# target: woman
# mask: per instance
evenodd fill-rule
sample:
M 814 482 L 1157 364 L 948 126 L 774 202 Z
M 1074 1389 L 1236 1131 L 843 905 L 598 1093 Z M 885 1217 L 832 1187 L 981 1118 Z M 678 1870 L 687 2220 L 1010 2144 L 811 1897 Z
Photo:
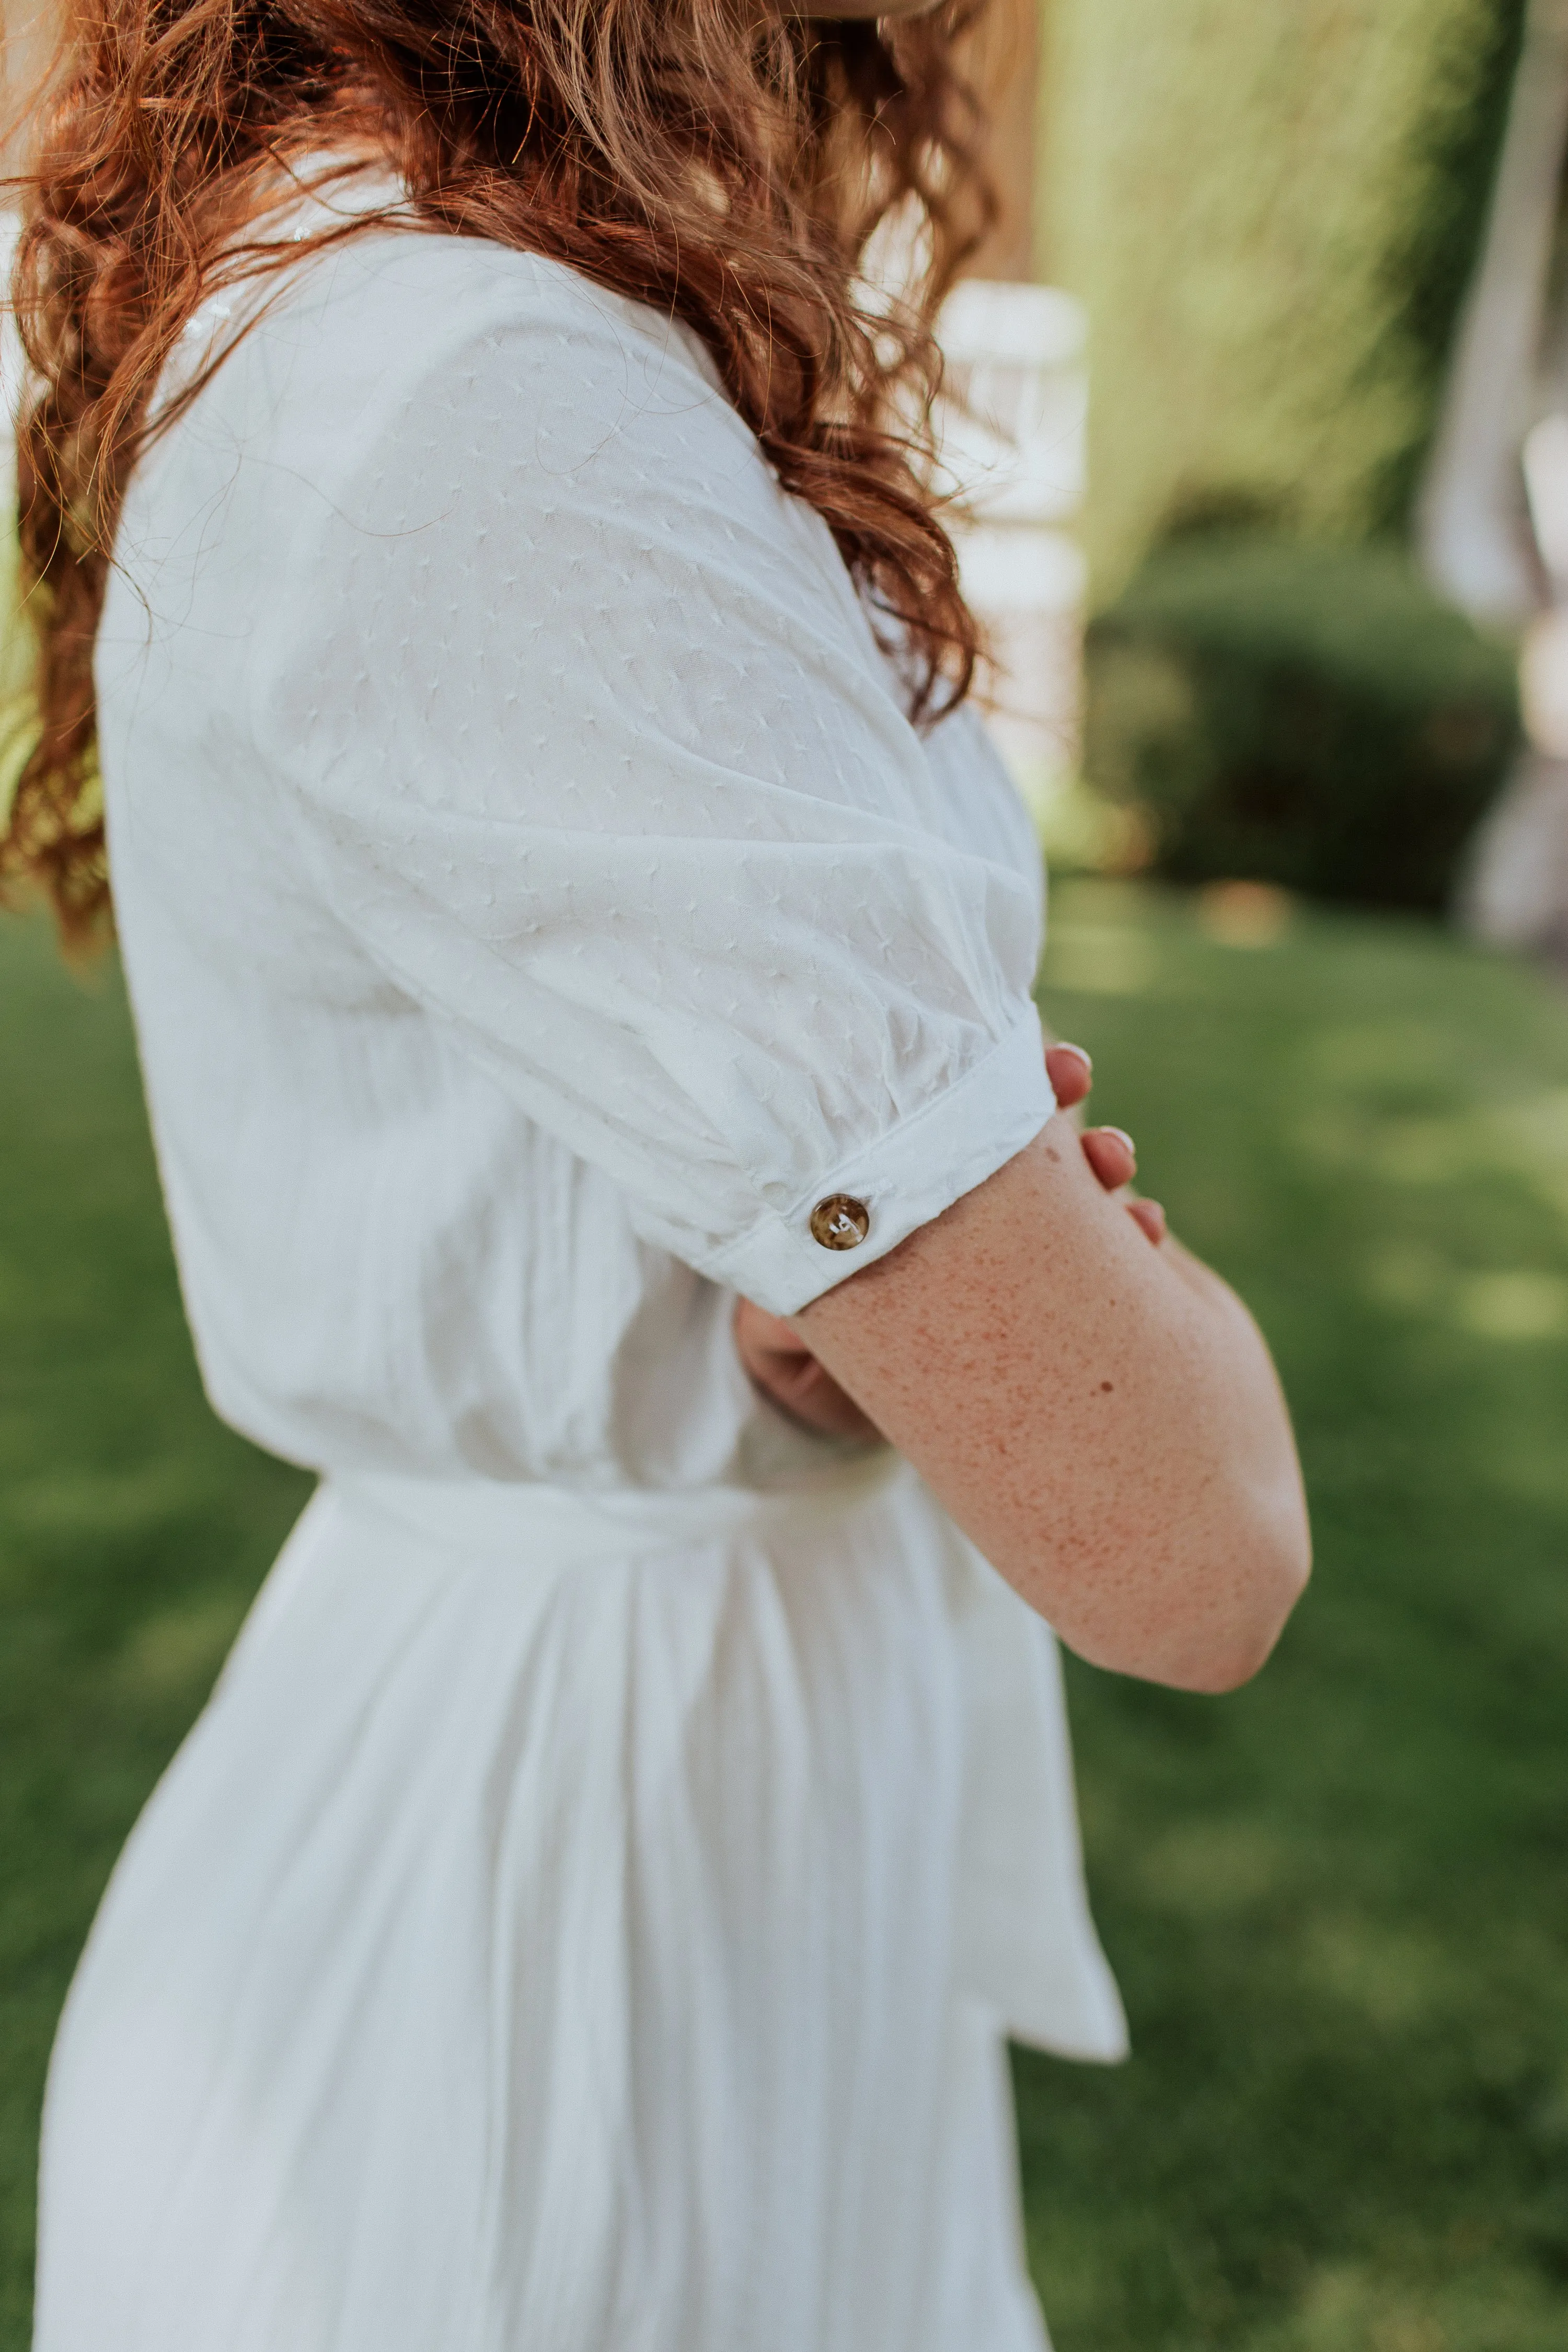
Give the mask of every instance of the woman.
M 45 2118 L 38 2304 L 39 2352 L 1012 2352 L 1044 2341 L 1020 2258 L 1002 2035 L 1111 2057 L 1121 2020 L 1083 1906 L 1050 1621 L 1089 1658 L 1194 1689 L 1227 1687 L 1261 1662 L 1305 1575 L 1306 1536 L 1289 1429 L 1262 1342 L 1226 1289 L 1116 1197 L 1130 1155 L 1057 1117 L 1029 993 L 1039 942 L 1038 861 L 963 699 L 975 645 L 949 548 L 895 419 L 919 412 L 931 357 L 921 314 L 858 307 L 865 241 L 895 203 L 926 218 L 938 293 L 974 219 L 948 19 L 836 27 L 731 1 L 82 0 L 30 183 L 16 291 L 35 378 L 20 436 L 23 550 L 39 594 L 44 733 L 14 808 L 6 856 L 87 928 L 107 887 L 91 749 L 100 747 L 116 912 L 186 1299 L 216 1409 L 323 1481 L 112 1880 L 61 2023 Z M 1070 1051 L 1050 1066 L 1068 1099 L 1088 1084 Z

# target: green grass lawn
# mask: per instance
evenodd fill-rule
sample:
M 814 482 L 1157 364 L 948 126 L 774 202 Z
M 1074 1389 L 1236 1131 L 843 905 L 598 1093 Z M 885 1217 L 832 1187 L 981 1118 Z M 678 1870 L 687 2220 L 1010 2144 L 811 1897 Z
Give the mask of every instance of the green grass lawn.
M 1245 1288 L 1275 1344 L 1298 1414 L 1319 1531 L 1318 1578 L 1276 1662 L 1253 1689 L 1221 1703 L 1181 1698 L 1074 1668 L 1072 1688 L 1093 1891 L 1134 2025 L 1133 2063 L 1108 2074 L 1026 2055 L 1017 2067 L 1032 2252 L 1061 2352 L 1559 2352 L 1568 2344 L 1568 993 L 1424 929 L 1313 914 L 1261 949 L 1221 944 L 1185 899 L 1083 882 L 1059 890 L 1045 1001 L 1053 1024 L 1097 1055 L 1097 1114 L 1136 1133 L 1147 1181 L 1186 1236 Z M 301 1498 L 302 1482 L 216 1426 L 202 1402 L 178 1308 L 121 996 L 107 972 L 87 990 L 58 971 L 41 930 L 10 923 L 0 939 L 0 2352 L 26 2345 L 35 2120 L 52 2020 L 97 1893 L 135 1809 L 201 1699 L 250 1591 Z

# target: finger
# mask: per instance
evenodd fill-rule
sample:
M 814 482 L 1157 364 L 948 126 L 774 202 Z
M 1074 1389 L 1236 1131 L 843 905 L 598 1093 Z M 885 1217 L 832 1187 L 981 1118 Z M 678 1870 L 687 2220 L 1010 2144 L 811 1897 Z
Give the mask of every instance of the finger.
M 1125 1203 L 1129 1214 L 1156 1246 L 1164 1239 L 1167 1230 L 1167 1220 L 1162 1205 L 1158 1202 L 1140 1197 Z
M 792 1325 L 783 1318 L 772 1315 L 743 1297 L 736 1299 L 733 1319 L 733 1328 L 737 1343 L 744 1352 L 761 1352 L 779 1349 L 805 1352 Z
M 1136 1171 L 1136 1152 L 1131 1137 L 1117 1128 L 1102 1127 L 1088 1130 L 1081 1139 L 1084 1153 L 1096 1176 L 1106 1190 L 1114 1192 L 1131 1181 Z
M 818 1434 L 866 1441 L 879 1441 L 880 1433 L 858 1405 L 814 1359 L 773 1391 L 773 1400 L 787 1414 Z
M 1047 1073 L 1059 1108 L 1070 1108 L 1087 1097 L 1092 1084 L 1092 1062 L 1087 1052 L 1077 1045 L 1060 1044 L 1048 1047 L 1046 1054 Z
M 817 1434 L 876 1441 L 880 1434 L 866 1414 L 816 1359 L 804 1352 L 798 1360 L 772 1360 L 753 1380 L 769 1400 L 784 1415 Z

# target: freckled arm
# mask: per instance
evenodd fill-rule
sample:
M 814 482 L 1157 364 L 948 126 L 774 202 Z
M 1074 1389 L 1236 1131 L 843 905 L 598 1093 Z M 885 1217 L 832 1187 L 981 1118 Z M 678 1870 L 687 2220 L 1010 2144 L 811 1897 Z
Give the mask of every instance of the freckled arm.
M 1077 1650 L 1098 1664 L 1185 1687 L 1220 1690 L 1246 1679 L 1266 1658 L 1308 1574 L 1310 1546 L 1300 1473 L 1287 1411 L 1268 1350 L 1248 1313 L 1226 1285 L 1173 1241 L 1155 1250 L 1088 1168 L 1077 1134 L 1059 1116 L 1015 1160 L 886 1258 L 838 1286 L 793 1319 L 803 1339 L 871 1419 L 911 1461 L 984 1555 Z

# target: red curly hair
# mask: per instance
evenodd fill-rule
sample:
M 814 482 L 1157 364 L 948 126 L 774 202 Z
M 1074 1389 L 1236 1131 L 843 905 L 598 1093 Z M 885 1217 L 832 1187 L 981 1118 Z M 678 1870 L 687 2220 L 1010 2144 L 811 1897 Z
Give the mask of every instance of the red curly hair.
M 278 231 L 280 203 L 322 170 L 390 162 L 408 195 L 399 215 L 420 228 L 483 237 L 562 260 L 605 287 L 685 319 L 712 351 L 728 393 L 786 488 L 817 509 L 900 650 L 915 719 L 928 719 L 968 689 L 977 638 L 921 459 L 939 362 L 929 328 L 936 305 L 995 212 L 977 159 L 980 114 L 953 58 L 980 0 L 948 0 L 931 15 L 899 24 L 829 23 L 790 15 L 778 0 L 70 0 L 71 16 L 38 113 L 13 292 L 33 380 L 17 434 L 21 571 L 37 639 L 38 737 L 0 838 L 0 881 L 29 879 L 50 896 L 68 937 L 89 931 L 109 903 L 95 751 L 92 651 L 125 484 L 151 430 L 162 431 L 205 380 L 148 425 L 152 391 L 181 330 L 213 286 L 295 265 L 310 249 Z M 889 310 L 868 302 L 858 274 L 873 230 L 903 205 L 930 262 L 918 295 Z M 373 214 L 312 240 L 318 246 L 360 231 Z

